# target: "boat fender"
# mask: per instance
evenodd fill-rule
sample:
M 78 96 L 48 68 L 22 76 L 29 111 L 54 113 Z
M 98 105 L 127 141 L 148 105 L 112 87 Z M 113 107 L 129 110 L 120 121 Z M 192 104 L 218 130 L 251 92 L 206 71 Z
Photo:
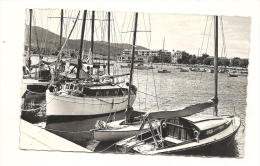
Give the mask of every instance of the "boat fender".
M 197 130 L 194 130 L 194 133 L 195 137 L 198 137 L 199 133 Z
M 198 144 L 199 142 L 199 132 L 196 130 L 194 130 L 195 139 Z
M 162 122 L 162 126 L 164 129 L 167 125 L 166 122 Z

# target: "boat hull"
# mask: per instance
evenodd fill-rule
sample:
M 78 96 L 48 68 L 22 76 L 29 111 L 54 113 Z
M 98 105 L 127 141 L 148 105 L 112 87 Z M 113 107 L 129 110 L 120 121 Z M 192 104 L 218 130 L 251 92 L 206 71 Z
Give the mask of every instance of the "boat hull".
M 137 132 L 140 132 L 141 123 L 140 122 L 138 123 L 126 125 L 120 125 L 124 120 L 124 119 L 116 121 L 113 122 L 107 123 L 108 129 L 98 130 L 94 130 L 93 133 L 93 139 L 99 141 L 118 141 L 128 137 L 134 136 L 135 135 L 139 133 Z M 142 132 L 148 130 L 149 126 L 147 125 L 146 124 L 142 130 Z M 158 122 L 153 122 L 152 125 L 158 125 Z
M 184 143 L 179 145 L 174 146 L 170 146 L 163 148 L 156 149 L 155 145 L 154 144 L 146 143 L 142 141 L 133 139 L 133 137 L 128 138 L 117 143 L 116 146 L 117 152 L 121 152 L 125 153 L 130 151 L 131 152 L 146 154 L 175 154 L 196 155 L 209 155 L 223 150 L 232 142 L 234 137 L 241 125 L 240 118 L 236 117 L 237 118 L 231 119 L 232 121 L 230 125 L 224 130 L 217 134 L 204 139 L 202 139 L 197 142 L 196 141 Z
M 103 97 L 80 97 L 68 95 L 64 93 L 59 94 L 55 94 L 55 92 L 50 92 L 48 89 L 46 92 L 46 115 L 49 116 L 72 116 L 85 115 L 89 116 L 94 115 L 108 114 L 108 113 L 121 111 L 125 109 L 126 109 L 127 104 L 128 100 L 127 99 L 127 95 L 123 96 Z M 130 98 L 130 105 L 132 106 L 135 100 L 136 96 L 134 93 Z
M 93 134 L 94 140 L 101 141 L 116 141 L 129 137 L 133 136 L 137 134 L 138 134 L 139 130 L 140 129 L 134 130 L 129 130 L 125 129 L 127 130 L 98 130 L 93 132 Z M 140 128 L 140 125 L 139 126 Z

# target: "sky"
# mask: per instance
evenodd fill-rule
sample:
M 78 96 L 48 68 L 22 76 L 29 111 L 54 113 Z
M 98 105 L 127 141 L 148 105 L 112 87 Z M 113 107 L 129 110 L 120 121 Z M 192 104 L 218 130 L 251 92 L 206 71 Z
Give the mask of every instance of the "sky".
M 163 49 L 170 51 L 175 50 L 185 51 L 191 54 L 200 55 L 206 53 L 212 56 L 214 55 L 214 28 L 213 15 L 177 14 L 153 13 L 140 13 L 138 15 L 138 22 L 137 31 L 142 31 L 137 33 L 136 45 L 140 45 L 150 49 Z M 243 16 L 230 16 L 220 15 L 218 20 L 219 24 L 218 29 L 219 33 L 219 57 L 225 57 L 229 58 L 233 57 L 248 58 L 249 56 L 250 36 L 251 18 Z M 132 32 L 123 33 L 121 32 L 133 31 L 134 17 L 134 12 L 111 12 L 111 42 L 116 43 L 127 43 L 132 44 Z M 33 16 L 34 14 L 32 25 L 40 26 L 57 34 L 60 34 L 60 25 L 59 18 L 53 18 L 56 17 L 60 17 L 60 9 L 39 9 L 33 9 Z M 95 11 L 95 18 L 97 19 L 95 22 L 95 41 L 107 41 L 107 11 Z M 63 36 L 67 37 L 72 27 L 79 10 L 74 10 L 66 9 L 64 12 L 64 18 Z M 80 39 L 82 20 L 78 20 L 70 39 Z M 90 41 L 91 31 L 91 21 L 87 20 L 86 23 L 85 39 Z M 25 16 L 25 23 L 29 25 L 29 12 L 27 9 Z M 87 19 L 92 19 L 91 18 L 92 11 L 90 9 L 87 13 Z M 81 9 L 79 19 L 83 19 L 83 11 Z M 224 45 L 226 49 L 225 53 L 223 49 Z

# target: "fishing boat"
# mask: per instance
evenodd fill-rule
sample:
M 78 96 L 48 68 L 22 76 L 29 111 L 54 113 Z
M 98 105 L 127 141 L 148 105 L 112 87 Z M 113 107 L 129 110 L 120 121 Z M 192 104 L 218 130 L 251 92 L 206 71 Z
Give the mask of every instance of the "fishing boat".
M 136 135 L 122 140 L 116 143 L 116 151 L 119 153 L 124 153 L 131 152 L 145 154 L 156 154 L 167 153 L 186 154 L 199 153 L 203 150 L 208 150 L 216 146 L 222 146 L 224 147 L 230 144 L 241 125 L 240 117 L 232 115 L 217 116 L 218 110 L 217 106 L 218 102 L 217 90 L 218 76 L 217 68 L 218 50 L 218 31 L 217 27 L 218 23 L 218 16 L 214 16 L 215 30 L 215 46 L 214 69 L 215 85 L 214 90 L 215 94 L 213 98 L 207 102 L 195 104 L 182 109 L 171 111 L 154 112 L 148 113 L 135 119 L 142 119 L 144 124 L 147 123 L 150 125 L 150 119 L 160 119 L 160 127 L 143 132 L 141 131 Z M 213 116 L 191 115 L 195 113 L 211 106 L 215 106 L 214 114 Z
M 83 64 L 82 63 L 83 42 L 85 27 L 86 13 L 87 11 L 85 9 L 83 18 L 80 49 L 76 75 L 73 75 L 74 81 L 65 83 L 63 88 L 59 82 L 54 82 L 50 88 L 46 90 L 46 116 L 79 116 L 84 115 L 88 116 L 95 115 L 107 114 L 124 110 L 127 105 L 132 106 L 135 100 L 137 88 L 133 85 L 128 85 L 130 84 L 123 81 L 116 81 L 116 79 L 114 78 L 123 77 L 129 74 L 115 75 L 110 75 L 110 70 L 109 63 L 110 55 L 108 52 L 108 75 L 102 76 L 98 74 L 94 76 L 89 74 L 82 69 Z M 91 54 L 93 54 L 94 32 L 94 25 L 95 13 L 96 12 L 92 11 L 91 48 Z M 98 72 L 100 66 L 93 65 L 93 68 L 97 68 Z M 110 11 L 108 14 L 109 19 L 108 20 L 110 26 Z M 110 43 L 110 38 L 108 38 L 108 43 Z M 55 63 L 59 63 L 58 59 Z M 108 31 L 110 35 L 110 28 Z M 63 48 L 66 43 L 65 41 Z M 91 61 L 93 62 L 93 58 Z
M 158 70 L 158 73 L 171 73 L 171 71 L 166 69 L 162 69 L 163 64 L 163 60 L 162 59 L 161 70 Z M 162 54 L 164 54 L 160 56 L 164 57 L 165 56 L 164 47 L 165 39 L 164 37 L 163 44 L 163 49 Z
M 143 114 L 144 114 L 144 112 L 136 111 L 135 112 L 132 106 L 131 108 L 131 103 L 128 103 L 127 107 L 125 107 L 126 110 L 125 115 L 125 119 L 117 120 L 118 121 L 108 122 L 109 123 L 99 120 L 98 120 L 96 124 L 96 128 L 92 131 L 93 140 L 98 141 L 117 141 L 122 139 L 128 137 L 135 135 L 140 131 L 141 125 L 142 127 L 142 131 L 147 131 L 150 127 L 155 128 L 159 125 L 159 121 L 155 120 L 152 120 L 151 125 L 152 126 L 146 125 L 142 126 L 142 122 L 138 120 L 134 120 L 134 117 L 137 117 Z M 137 26 L 138 13 L 135 14 L 135 15 L 135 25 L 133 41 L 131 66 L 130 75 L 130 86 L 132 86 L 133 66 L 134 59 L 135 45 Z M 130 102 L 130 97 L 128 94 L 128 102 Z

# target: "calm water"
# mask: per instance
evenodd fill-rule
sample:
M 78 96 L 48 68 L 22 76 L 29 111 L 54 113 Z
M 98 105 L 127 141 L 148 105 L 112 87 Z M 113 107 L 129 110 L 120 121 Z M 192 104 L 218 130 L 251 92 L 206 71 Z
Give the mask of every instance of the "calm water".
M 136 85 L 139 91 L 133 106 L 136 110 L 146 111 L 157 110 L 172 109 L 181 107 L 198 102 L 203 102 L 208 100 L 214 96 L 214 74 L 205 72 L 181 72 L 173 66 L 165 66 L 162 68 L 171 70 L 171 73 L 158 73 L 157 70 L 161 68 L 161 67 L 151 70 L 134 70 L 134 85 Z M 24 119 L 36 125 L 45 127 L 45 129 L 64 138 L 76 143 L 86 148 L 88 142 L 91 138 L 91 134 L 89 130 L 94 128 L 95 123 L 98 119 L 107 120 L 109 115 L 92 117 L 65 117 L 47 118 L 45 115 L 45 108 L 44 108 L 35 115 L 28 116 L 28 115 L 23 116 Z M 239 115 L 243 124 L 245 124 L 246 111 L 247 83 L 247 77 L 228 77 L 227 74 L 219 74 L 218 94 L 219 98 L 218 113 L 220 115 L 231 114 L 231 115 L 235 113 Z M 244 128 L 242 124 L 235 138 L 235 141 L 232 142 L 218 153 L 206 154 L 197 154 L 200 155 L 204 155 L 228 157 L 243 157 L 244 153 Z M 96 149 L 97 152 L 102 151 L 114 143 L 101 143 Z M 33 104 L 44 105 L 46 100 L 43 98 L 39 99 L 32 97 Z M 116 120 L 124 118 L 124 113 L 122 112 L 115 115 Z M 209 109 L 200 114 L 213 114 L 213 109 Z M 114 152 L 114 146 L 104 152 Z M 125 73 L 130 69 L 125 69 L 120 72 Z M 114 118 L 114 115 L 109 118 Z

